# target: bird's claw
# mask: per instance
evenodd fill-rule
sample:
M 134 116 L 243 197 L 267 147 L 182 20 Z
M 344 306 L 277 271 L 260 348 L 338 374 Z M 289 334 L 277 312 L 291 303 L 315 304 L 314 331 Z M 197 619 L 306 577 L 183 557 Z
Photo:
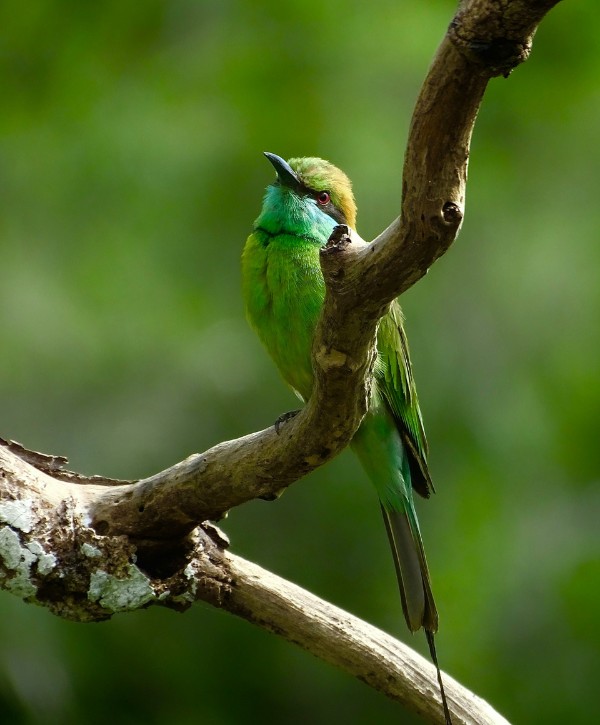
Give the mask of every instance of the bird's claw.
M 261 495 L 258 498 L 264 501 L 271 502 L 275 501 L 281 496 L 285 489 L 283 488 L 276 491 Z
M 293 410 L 295 411 L 290 411 L 283 414 L 278 417 L 274 424 L 275 431 L 279 436 L 281 426 L 286 423 L 293 418 L 301 411 L 297 410 Z
M 275 431 L 279 436 L 281 426 L 296 416 L 301 411 L 295 410 L 283 414 L 278 417 L 274 424 Z M 279 498 L 285 489 L 285 487 L 276 491 L 259 496 L 260 499 L 267 501 L 273 501 Z

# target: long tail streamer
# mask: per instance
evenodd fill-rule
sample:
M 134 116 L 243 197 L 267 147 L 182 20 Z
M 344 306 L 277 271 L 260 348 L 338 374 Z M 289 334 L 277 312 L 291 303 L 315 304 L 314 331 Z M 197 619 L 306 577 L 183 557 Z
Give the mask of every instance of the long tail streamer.
M 436 668 L 437 674 L 437 679 L 439 684 L 445 720 L 446 725 L 452 725 L 452 721 L 442 679 L 441 672 L 438 661 L 434 638 L 434 633 L 429 630 L 425 629 L 425 632 L 430 652 L 431 658 Z

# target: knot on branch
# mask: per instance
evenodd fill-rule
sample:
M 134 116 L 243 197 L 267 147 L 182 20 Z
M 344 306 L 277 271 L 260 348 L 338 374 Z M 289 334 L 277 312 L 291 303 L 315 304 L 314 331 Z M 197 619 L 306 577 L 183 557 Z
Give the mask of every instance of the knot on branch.
M 343 252 L 351 245 L 352 241 L 349 227 L 345 225 L 338 225 L 333 230 L 326 245 L 321 250 L 321 264 L 324 277 L 327 283 L 335 286 L 335 282 L 340 283 L 345 279 L 344 258 Z
M 527 60 L 531 49 L 531 41 L 525 44 L 506 38 L 495 38 L 487 40 L 477 38 L 471 39 L 461 38 L 459 34 L 450 32 L 450 37 L 468 60 L 475 62 L 485 67 L 490 76 L 501 76 L 508 77 L 516 66 Z
M 340 224 L 334 228 L 325 246 L 320 249 L 320 262 L 323 275 L 327 288 L 339 295 L 344 295 L 346 288 L 354 286 L 352 280 L 355 273 L 355 268 L 360 256 L 369 245 L 364 241 L 356 231 L 345 224 Z
M 503 75 L 507 77 L 514 68 L 528 58 L 531 50 L 533 36 L 541 15 L 555 5 L 558 0 L 514 0 L 510 2 L 482 3 L 477 0 L 464 0 L 449 27 L 448 36 L 464 57 L 481 66 L 489 76 Z
M 451 201 L 447 201 L 442 208 L 442 214 L 444 222 L 448 225 L 457 228 L 459 228 L 463 218 L 463 212 L 459 205 Z
M 326 245 L 321 252 L 322 255 L 333 254 L 343 251 L 351 242 L 350 228 L 344 224 L 340 224 L 334 228 L 330 236 Z

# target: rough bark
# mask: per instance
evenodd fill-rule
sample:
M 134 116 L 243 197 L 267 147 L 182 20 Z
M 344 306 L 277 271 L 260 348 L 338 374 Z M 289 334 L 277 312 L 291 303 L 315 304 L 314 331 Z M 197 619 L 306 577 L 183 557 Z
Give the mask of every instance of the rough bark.
M 48 485 L 54 491 L 54 481 L 4 445 L 0 447 L 0 468 L 5 474 L 0 479 L 0 585 L 28 602 L 41 604 L 63 618 L 83 622 L 105 620 L 114 614 L 157 604 L 182 611 L 200 600 L 226 610 L 283 637 L 354 676 L 433 722 L 443 722 L 435 670 L 430 663 L 396 639 L 295 585 L 227 551 L 228 539 L 218 528 L 206 521 L 181 541 L 132 541 L 128 536 L 101 536 L 88 524 L 85 504 L 79 499 L 62 495 L 52 500 L 42 494 Z M 455 723 L 507 725 L 504 718 L 448 675 L 444 674 L 445 689 Z
M 506 75 L 528 56 L 536 26 L 557 0 L 466 0 L 462 2 L 432 63 L 415 107 L 405 160 L 400 218 L 368 245 L 344 227 L 337 227 L 321 258 L 327 293 L 313 351 L 316 390 L 304 409 L 276 431 L 274 427 L 220 444 L 139 482 L 128 482 L 68 473 L 63 458 L 32 453 L 6 440 L 0 446 L 0 585 L 27 601 L 44 605 L 60 616 L 89 622 L 154 603 L 181 609 L 200 599 L 231 611 L 290 639 L 426 716 L 431 722 L 442 722 L 433 668 L 397 641 L 226 551 L 227 540 L 208 520 L 219 520 L 228 509 L 257 497 L 271 497 L 339 453 L 351 439 L 366 410 L 378 321 L 391 301 L 421 278 L 454 241 L 462 224 L 471 133 L 488 80 L 495 75 Z M 488 706 L 445 675 L 451 710 L 457 723 L 498 723 L 504 721 Z

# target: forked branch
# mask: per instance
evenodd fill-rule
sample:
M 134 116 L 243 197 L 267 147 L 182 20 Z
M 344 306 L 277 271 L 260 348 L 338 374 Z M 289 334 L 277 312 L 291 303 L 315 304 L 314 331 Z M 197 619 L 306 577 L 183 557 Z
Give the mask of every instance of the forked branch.
M 255 498 L 272 496 L 339 453 L 349 443 L 365 412 L 378 322 L 391 300 L 413 285 L 452 244 L 462 224 L 471 133 L 488 80 L 495 75 L 506 75 L 528 56 L 537 25 L 558 0 L 463 0 L 439 49 L 420 92 L 413 116 L 403 172 L 401 217 L 368 245 L 353 232 L 339 226 L 321 256 L 327 291 L 322 317 L 315 337 L 313 355 L 316 383 L 313 396 L 301 412 L 276 431 L 274 427 L 212 447 L 142 481 L 126 482 L 66 473 L 63 458 L 31 454 L 15 444 L 0 444 L 0 585 L 25 599 L 46 606 L 61 616 L 86 622 L 154 603 L 183 609 L 199 598 L 240 615 L 295 642 L 437 722 L 441 716 L 432 668 L 400 643 L 301 590 L 226 552 L 224 536 L 207 520 L 218 520 L 231 508 Z M 456 723 L 499 723 L 503 720 L 484 703 L 446 676 L 450 704 Z

